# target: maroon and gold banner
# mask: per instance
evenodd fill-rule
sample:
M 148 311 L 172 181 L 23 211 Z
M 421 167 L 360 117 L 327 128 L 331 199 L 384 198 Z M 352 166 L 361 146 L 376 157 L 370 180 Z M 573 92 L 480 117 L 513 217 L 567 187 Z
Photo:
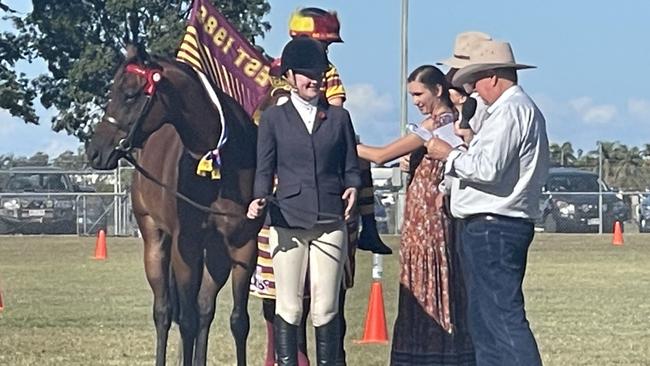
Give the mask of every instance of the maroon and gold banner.
M 194 0 L 193 5 L 186 32 L 177 55 L 177 59 L 188 64 L 206 75 L 214 87 L 218 87 L 239 102 L 248 113 L 252 116 L 258 105 L 267 95 L 271 85 L 269 72 L 271 63 L 257 51 L 207 0 Z

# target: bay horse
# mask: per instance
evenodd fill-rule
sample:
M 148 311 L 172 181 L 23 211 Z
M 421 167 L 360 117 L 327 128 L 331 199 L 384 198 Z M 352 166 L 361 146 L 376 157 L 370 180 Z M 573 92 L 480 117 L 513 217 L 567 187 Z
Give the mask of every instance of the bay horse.
M 140 47 L 128 46 L 125 60 L 114 77 L 109 101 L 104 114 L 86 148 L 91 166 L 96 169 L 115 169 L 120 158 L 127 156 L 132 148 L 140 148 L 137 154 L 137 165 L 168 188 L 164 188 L 140 174 L 135 174 L 131 190 L 134 213 L 144 241 L 144 260 L 146 276 L 154 295 L 153 316 L 156 329 L 156 366 L 165 365 L 167 341 L 173 310 L 180 329 L 183 365 L 205 365 L 209 328 L 215 313 L 216 297 L 232 272 L 233 307 L 230 318 L 231 330 L 235 340 L 238 365 L 246 365 L 246 343 L 250 326 L 247 307 L 249 283 L 257 255 L 256 236 L 262 224 L 260 220 L 251 221 L 246 218 L 247 205 L 252 199 L 256 157 L 257 128 L 240 105 L 220 90 L 215 90 L 223 108 L 220 113 L 194 71 L 188 66 L 175 60 L 150 56 Z M 220 115 L 224 116 L 228 139 L 219 151 L 221 176 L 219 180 L 196 175 L 198 159 L 213 148 L 221 136 L 222 126 Z M 175 196 L 174 190 L 211 211 L 201 210 Z

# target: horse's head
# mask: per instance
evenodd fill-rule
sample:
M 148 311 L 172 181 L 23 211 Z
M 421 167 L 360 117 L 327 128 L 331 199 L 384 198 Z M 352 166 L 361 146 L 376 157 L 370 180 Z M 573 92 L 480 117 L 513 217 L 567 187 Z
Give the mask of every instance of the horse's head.
M 158 129 L 164 121 L 165 112 L 156 100 L 156 88 L 162 81 L 162 71 L 161 67 L 151 62 L 149 57 L 142 48 L 135 46 L 128 46 L 126 58 L 114 77 L 110 93 L 110 98 L 103 117 L 96 127 L 93 136 L 86 146 L 87 155 L 92 168 L 107 170 L 116 168 L 119 160 L 136 147 L 140 147 L 149 135 Z

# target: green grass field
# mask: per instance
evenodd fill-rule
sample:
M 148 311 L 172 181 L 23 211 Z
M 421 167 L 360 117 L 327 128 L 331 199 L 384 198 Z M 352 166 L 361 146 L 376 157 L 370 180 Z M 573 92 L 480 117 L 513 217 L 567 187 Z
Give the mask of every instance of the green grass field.
M 140 240 L 132 238 L 108 238 L 108 261 L 93 261 L 94 238 L 62 237 L 0 237 L 0 283 L 4 296 L 5 309 L 0 315 L 0 365 L 153 365 L 154 328 L 151 318 L 151 294 L 144 277 Z M 624 247 L 612 247 L 610 235 L 563 235 L 539 234 L 530 253 L 526 290 L 528 315 L 540 346 L 545 365 L 650 365 L 650 235 L 626 234 Z M 362 252 L 358 257 L 357 286 L 349 292 L 347 309 L 349 328 L 347 340 L 350 365 L 386 365 L 390 346 L 352 344 L 362 335 L 370 282 L 371 256 Z M 234 365 L 233 342 L 229 331 L 230 291 L 224 291 L 218 301 L 218 314 L 210 331 L 209 365 Z M 249 309 L 251 320 L 248 354 L 250 365 L 262 365 L 264 336 L 260 301 L 252 297 Z M 386 258 L 384 265 L 384 294 L 389 331 L 395 318 L 398 265 L 398 255 Z M 176 358 L 178 331 L 173 327 L 168 360 Z M 398 238 L 388 238 L 396 249 Z

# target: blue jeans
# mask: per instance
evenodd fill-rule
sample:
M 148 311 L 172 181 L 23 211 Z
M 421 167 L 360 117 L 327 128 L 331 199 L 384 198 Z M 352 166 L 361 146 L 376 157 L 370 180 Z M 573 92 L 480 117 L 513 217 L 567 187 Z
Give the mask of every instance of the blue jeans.
M 475 216 L 462 220 L 458 248 L 467 289 L 469 330 L 475 347 L 477 366 L 537 366 L 542 364 L 537 345 L 526 318 L 522 285 L 526 267 L 528 249 L 534 236 L 534 225 L 530 221 L 488 214 Z

